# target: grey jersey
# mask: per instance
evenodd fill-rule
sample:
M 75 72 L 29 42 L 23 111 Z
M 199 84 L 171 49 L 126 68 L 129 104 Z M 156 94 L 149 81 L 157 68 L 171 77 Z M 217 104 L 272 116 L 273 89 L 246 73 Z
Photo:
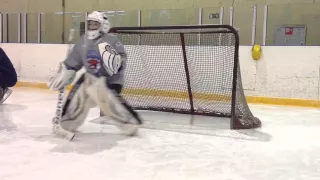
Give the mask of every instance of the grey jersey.
M 104 34 L 103 36 L 97 39 L 91 40 L 87 39 L 84 34 L 74 46 L 67 58 L 64 62 L 66 66 L 77 71 L 84 67 L 85 67 L 86 71 L 91 74 L 98 77 L 105 76 L 109 84 L 119 84 L 123 85 L 124 81 L 124 74 L 126 67 L 127 55 L 124 48 L 122 44 L 116 36 L 112 34 Z M 105 43 L 105 42 L 114 48 L 116 52 L 120 54 L 122 58 L 122 66 L 117 74 L 112 75 L 114 76 L 109 76 L 103 65 L 103 60 L 100 54 L 98 44 Z

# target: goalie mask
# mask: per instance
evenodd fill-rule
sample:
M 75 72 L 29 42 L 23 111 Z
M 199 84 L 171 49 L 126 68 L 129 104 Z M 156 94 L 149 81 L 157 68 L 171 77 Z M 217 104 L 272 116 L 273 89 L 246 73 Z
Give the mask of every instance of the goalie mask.
M 108 20 L 107 16 L 103 13 L 96 11 L 95 11 L 88 15 L 87 20 L 87 38 L 90 39 L 95 39 L 99 37 L 102 33 L 108 33 L 110 28 L 110 23 Z

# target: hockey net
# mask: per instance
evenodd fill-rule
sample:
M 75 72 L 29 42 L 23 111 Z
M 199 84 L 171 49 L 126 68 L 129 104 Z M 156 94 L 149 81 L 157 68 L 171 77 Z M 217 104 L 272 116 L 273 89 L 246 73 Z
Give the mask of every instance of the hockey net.
M 131 107 L 138 110 L 146 110 L 172 112 L 199 115 L 227 117 L 231 118 L 230 129 L 247 129 L 260 127 L 261 123 L 259 119 L 253 116 L 248 106 L 242 85 L 239 61 L 239 39 L 237 31 L 233 27 L 226 25 L 203 25 L 201 26 L 131 27 L 118 27 L 112 28 L 110 32 L 115 34 L 123 43 L 128 54 L 125 83 L 123 94 L 124 98 Z

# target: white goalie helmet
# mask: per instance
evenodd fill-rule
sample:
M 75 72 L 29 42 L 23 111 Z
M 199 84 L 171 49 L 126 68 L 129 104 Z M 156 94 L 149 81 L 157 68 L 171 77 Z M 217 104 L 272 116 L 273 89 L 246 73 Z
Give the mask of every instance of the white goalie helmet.
M 103 33 L 108 33 L 110 29 L 110 22 L 109 22 L 107 17 L 104 13 L 96 11 L 94 11 L 88 15 L 87 20 L 87 38 L 90 39 L 95 39 L 101 35 Z

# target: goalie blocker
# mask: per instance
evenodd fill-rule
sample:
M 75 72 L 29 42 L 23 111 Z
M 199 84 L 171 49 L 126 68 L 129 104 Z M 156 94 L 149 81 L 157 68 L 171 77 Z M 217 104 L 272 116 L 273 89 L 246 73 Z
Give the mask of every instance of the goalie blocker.
M 108 85 L 106 77 L 96 77 L 88 73 L 85 73 L 79 77 L 74 86 L 71 90 L 64 104 L 62 112 L 62 117 L 60 122 L 60 126 L 65 130 L 73 132 L 77 130 L 84 122 L 86 118 L 90 108 L 94 107 L 98 105 L 103 113 L 111 118 L 115 123 L 118 128 L 123 131 L 123 133 L 130 136 L 135 135 L 139 127 L 142 123 L 137 113 L 130 109 L 128 105 L 123 101 L 120 95 L 122 89 L 122 85 L 116 84 Z

